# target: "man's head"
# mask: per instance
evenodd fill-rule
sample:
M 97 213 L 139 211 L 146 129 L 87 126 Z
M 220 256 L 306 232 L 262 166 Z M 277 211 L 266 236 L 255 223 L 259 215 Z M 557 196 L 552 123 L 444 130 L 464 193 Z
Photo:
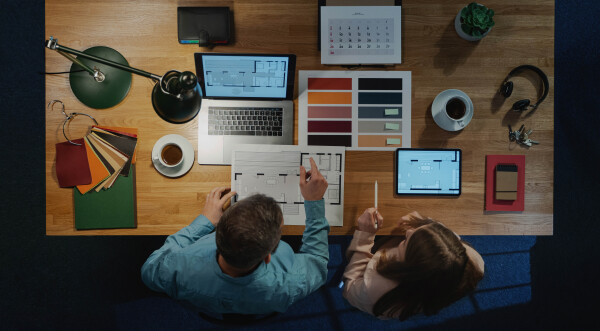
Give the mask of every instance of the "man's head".
M 255 194 L 238 202 L 225 211 L 216 228 L 216 239 L 217 251 L 231 266 L 241 269 L 248 269 L 257 265 L 276 249 L 281 237 L 281 227 L 283 219 L 282 211 L 274 199 L 261 194 Z

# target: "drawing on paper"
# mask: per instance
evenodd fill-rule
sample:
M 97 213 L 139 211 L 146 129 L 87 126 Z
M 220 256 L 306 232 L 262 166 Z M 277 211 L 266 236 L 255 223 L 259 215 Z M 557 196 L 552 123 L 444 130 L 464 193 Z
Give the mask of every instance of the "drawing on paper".
M 240 200 L 255 193 L 261 193 L 273 197 L 281 206 L 284 216 L 284 225 L 305 225 L 304 200 L 299 189 L 300 171 L 300 165 L 304 166 L 308 172 L 311 168 L 309 159 L 312 157 L 320 171 L 329 184 L 324 196 L 326 208 L 326 217 L 332 226 L 341 226 L 343 222 L 343 190 L 344 148 L 336 147 L 306 147 L 278 145 L 239 145 L 233 150 L 232 165 L 232 179 L 231 188 L 238 193 L 233 202 Z

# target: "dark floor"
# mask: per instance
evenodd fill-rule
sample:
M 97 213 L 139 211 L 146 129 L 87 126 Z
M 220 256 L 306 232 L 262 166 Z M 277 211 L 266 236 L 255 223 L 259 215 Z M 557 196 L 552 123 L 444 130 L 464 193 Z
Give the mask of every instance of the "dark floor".
M 402 324 L 377 321 L 345 306 L 333 284 L 343 266 L 341 260 L 332 258 L 330 284 L 294 307 L 293 311 L 282 315 L 272 322 L 248 327 L 259 329 L 439 329 L 596 329 L 600 326 L 595 315 L 598 306 L 599 252 L 595 241 L 599 236 L 598 216 L 593 212 L 598 199 L 598 173 L 600 107 L 596 101 L 600 96 L 600 42 L 598 22 L 600 3 L 592 0 L 556 2 L 555 84 L 555 199 L 554 237 L 473 237 L 474 246 L 485 255 L 487 272 L 484 286 L 504 285 L 496 292 L 483 290 L 433 318 L 416 317 Z M 22 1 L 4 1 L 0 2 L 2 72 L 0 76 L 2 153 L 0 189 L 2 201 L 0 219 L 3 223 L 0 244 L 0 325 L 5 329 L 202 329 L 219 327 L 200 319 L 177 304 L 146 289 L 139 278 L 139 268 L 151 251 L 162 245 L 165 237 L 45 237 L 45 213 L 44 76 L 38 73 L 44 70 L 44 2 L 39 0 Z M 335 238 L 330 245 L 332 256 L 340 256 L 347 239 Z

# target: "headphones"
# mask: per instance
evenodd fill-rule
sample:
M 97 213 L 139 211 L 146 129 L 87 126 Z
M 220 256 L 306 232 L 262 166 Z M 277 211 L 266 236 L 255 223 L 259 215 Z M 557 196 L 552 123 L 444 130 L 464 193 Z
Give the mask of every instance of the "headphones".
M 534 104 L 530 104 L 530 99 L 525 99 L 517 101 L 513 104 L 512 109 L 514 111 L 521 112 L 527 110 L 527 108 L 532 108 L 532 110 L 535 110 L 547 96 L 549 91 L 549 83 L 548 79 L 546 75 L 542 70 L 535 66 L 531 65 L 522 65 L 513 69 L 508 75 L 505 79 L 500 89 L 500 94 L 507 98 L 511 96 L 513 89 L 514 85 L 512 81 L 509 81 L 510 78 L 520 72 L 527 69 L 536 72 L 542 80 L 543 84 L 543 92 L 542 97 Z

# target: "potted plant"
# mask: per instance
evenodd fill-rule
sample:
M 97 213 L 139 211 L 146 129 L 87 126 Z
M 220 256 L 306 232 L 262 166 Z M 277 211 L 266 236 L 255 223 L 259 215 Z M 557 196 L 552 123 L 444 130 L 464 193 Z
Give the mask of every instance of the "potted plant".
M 472 2 L 461 10 L 457 15 L 455 19 L 455 28 L 459 36 L 464 39 L 470 41 L 478 41 L 488 34 L 491 29 L 495 24 L 493 20 L 494 11 L 481 4 Z

